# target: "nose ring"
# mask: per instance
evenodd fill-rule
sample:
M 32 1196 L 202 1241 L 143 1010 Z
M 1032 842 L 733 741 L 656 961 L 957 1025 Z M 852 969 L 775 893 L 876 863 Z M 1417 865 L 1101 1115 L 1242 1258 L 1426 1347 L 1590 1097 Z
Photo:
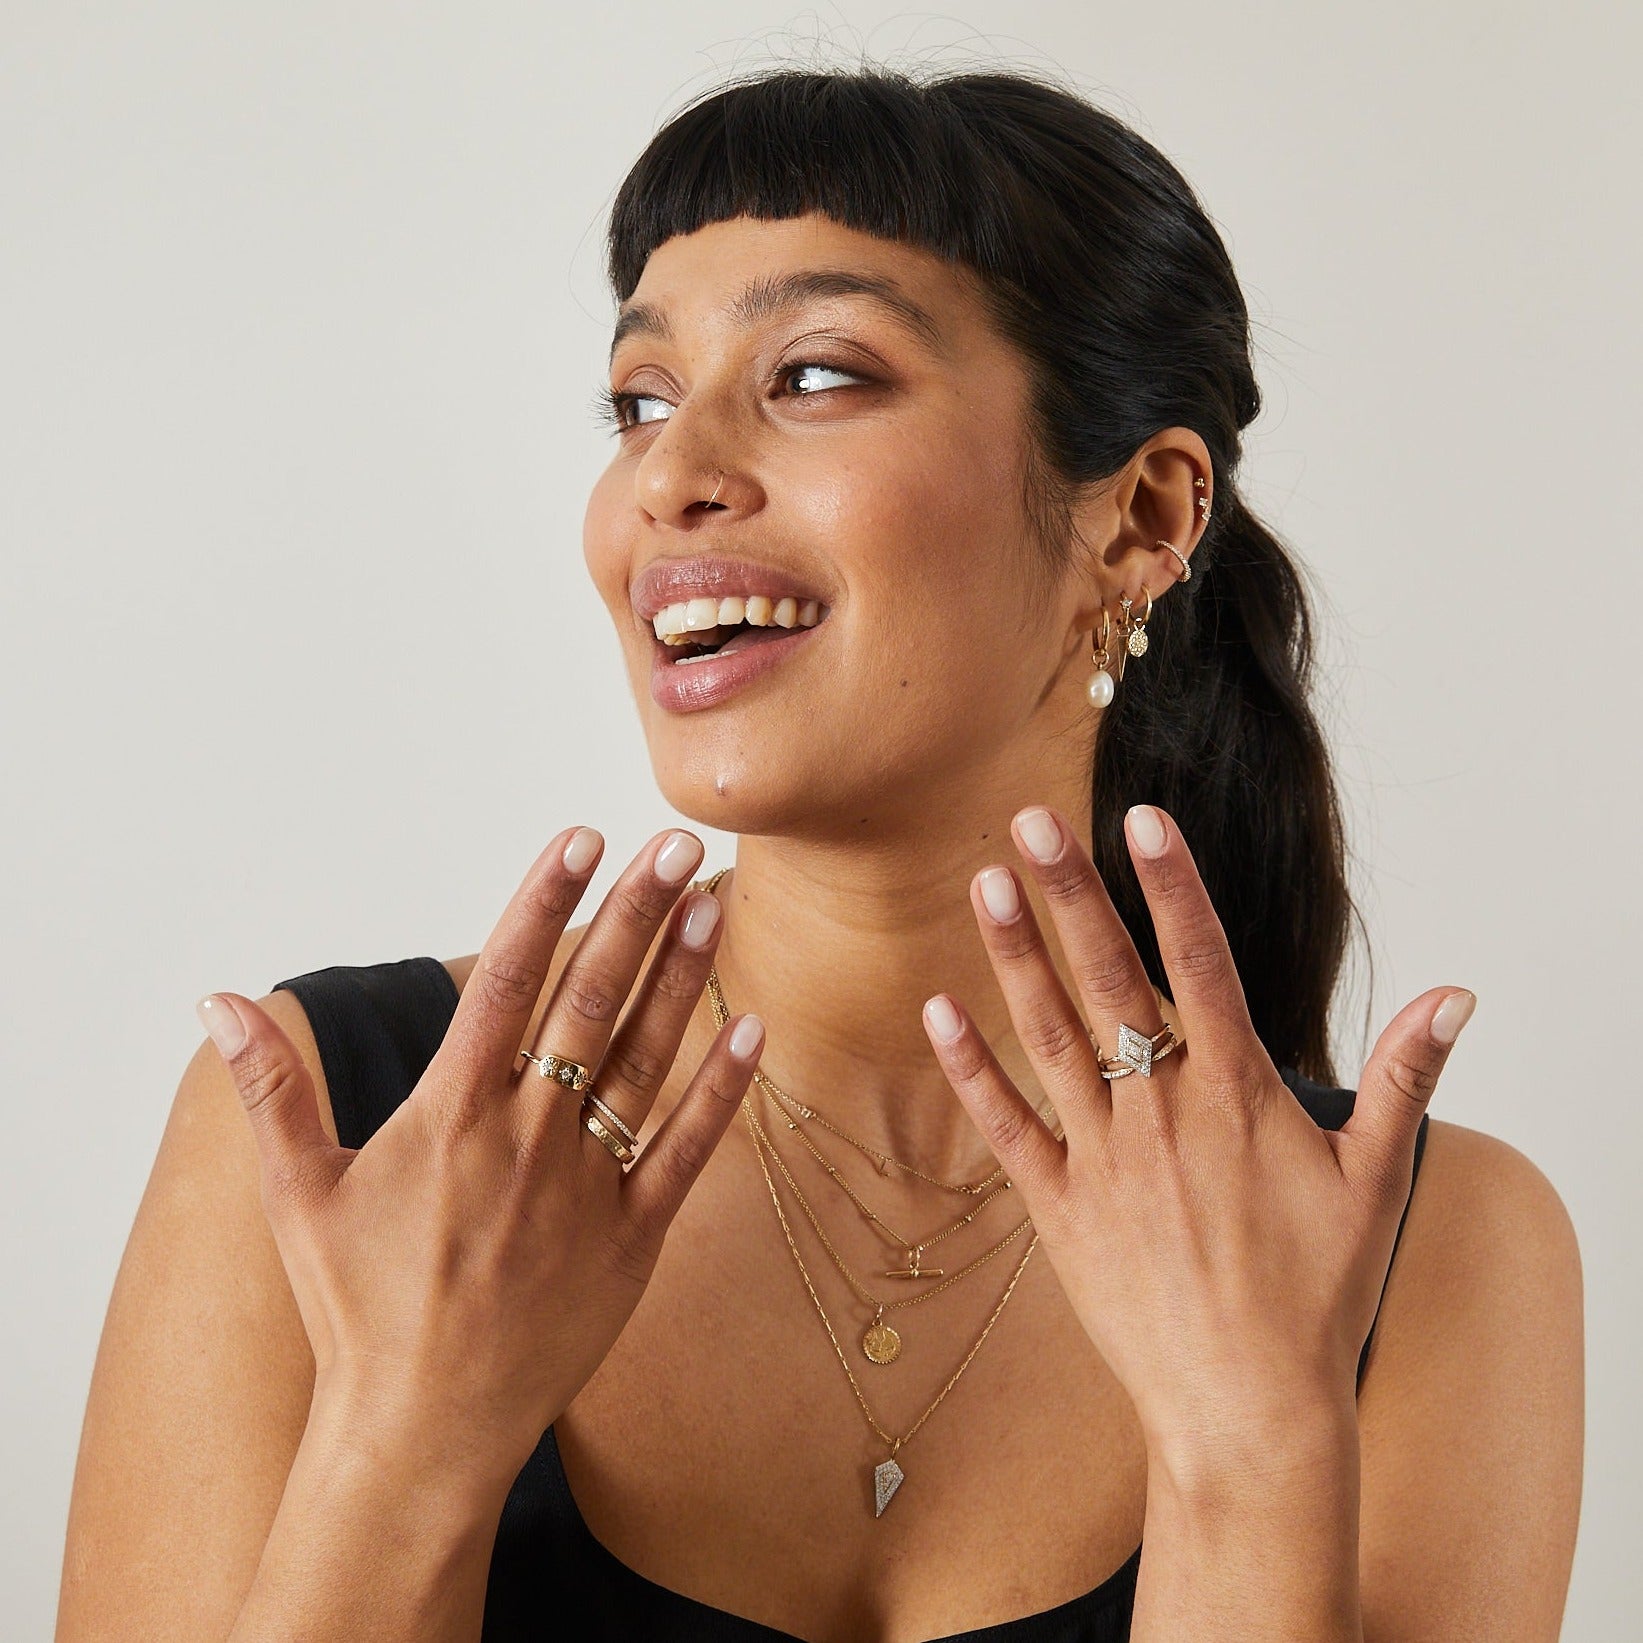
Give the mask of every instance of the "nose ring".
M 723 477 L 723 472 L 720 470 L 718 482 L 712 495 L 708 500 L 708 507 L 714 505 L 719 490 L 722 486 Z

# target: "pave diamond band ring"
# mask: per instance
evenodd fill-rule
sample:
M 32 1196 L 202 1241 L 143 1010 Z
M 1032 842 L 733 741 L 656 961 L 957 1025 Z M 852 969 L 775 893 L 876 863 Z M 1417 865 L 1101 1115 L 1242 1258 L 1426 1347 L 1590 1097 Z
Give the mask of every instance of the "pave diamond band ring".
M 1096 1044 L 1097 1061 L 1104 1079 L 1112 1080 L 1137 1074 L 1150 1077 L 1155 1063 L 1179 1048 L 1185 1047 L 1185 1039 L 1177 1039 L 1168 1023 L 1156 1033 L 1150 1036 L 1121 1022 L 1119 1029 L 1117 1052 L 1114 1058 L 1103 1057 L 1100 1045 Z

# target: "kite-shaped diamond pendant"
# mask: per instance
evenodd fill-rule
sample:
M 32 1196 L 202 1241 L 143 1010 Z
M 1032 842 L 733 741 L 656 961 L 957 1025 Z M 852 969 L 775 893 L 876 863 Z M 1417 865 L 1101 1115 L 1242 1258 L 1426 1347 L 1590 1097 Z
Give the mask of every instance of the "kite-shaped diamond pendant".
M 906 1475 L 893 1458 L 879 1463 L 874 1469 L 875 1517 L 881 1516 Z

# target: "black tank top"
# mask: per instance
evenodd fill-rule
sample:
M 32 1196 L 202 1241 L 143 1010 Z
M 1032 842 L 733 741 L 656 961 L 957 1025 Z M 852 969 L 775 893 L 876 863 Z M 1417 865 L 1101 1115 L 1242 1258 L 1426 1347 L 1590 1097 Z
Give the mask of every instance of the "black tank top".
M 635 1572 L 595 1539 L 570 1492 L 551 1425 L 513 1484 L 501 1514 L 488 1579 L 481 1643 L 539 1643 L 548 1637 L 573 1643 L 801 1643 L 795 1636 L 680 1594 Z M 359 1149 L 413 1089 L 443 1038 L 456 1007 L 459 991 L 439 959 L 418 957 L 364 966 L 332 966 L 276 983 L 296 995 L 310 1022 L 325 1073 L 340 1143 Z M 1142 1547 L 1095 1588 L 1058 1606 L 1014 1620 L 950 1635 L 932 1643 L 1117 1643 L 1128 1638 Z M 1352 1114 L 1355 1091 L 1325 1087 L 1284 1068 L 1282 1078 L 1321 1128 L 1338 1130 Z M 1422 1116 L 1413 1161 L 1417 1174 L 1429 1124 Z M 580 1626 L 568 1633 L 563 1620 L 568 1607 L 580 1611 Z M 1373 1333 L 1373 1322 L 1357 1367 L 1360 1387 Z

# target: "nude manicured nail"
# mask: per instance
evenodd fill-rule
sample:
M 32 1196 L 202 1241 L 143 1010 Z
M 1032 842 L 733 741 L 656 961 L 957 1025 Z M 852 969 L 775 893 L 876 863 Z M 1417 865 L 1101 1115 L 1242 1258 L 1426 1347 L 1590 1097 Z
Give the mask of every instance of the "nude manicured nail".
M 1059 826 L 1050 812 L 1041 807 L 1022 811 L 1016 820 L 1022 841 L 1030 855 L 1041 864 L 1053 863 L 1061 853 L 1062 841 Z
M 739 1060 L 752 1060 L 762 1044 L 764 1032 L 762 1023 L 756 1015 L 749 1014 L 743 1017 L 733 1029 L 728 1042 L 729 1052 Z
M 926 1001 L 925 1015 L 930 1027 L 937 1039 L 944 1043 L 952 1043 L 962 1032 L 962 1021 L 957 1011 L 946 995 L 937 995 Z
M 1010 923 L 1020 912 L 1019 898 L 1013 878 L 1007 870 L 1002 868 L 990 868 L 979 874 L 979 883 L 984 904 L 991 917 L 999 923 Z
M 696 950 L 706 947 L 719 921 L 721 908 L 717 898 L 711 894 L 699 892 L 691 897 L 681 926 L 680 939 L 686 947 Z
M 1429 1030 L 1434 1040 L 1442 1045 L 1451 1046 L 1472 1015 L 1477 1003 L 1476 996 L 1467 989 L 1447 996 L 1434 1013 Z
M 702 858 L 702 847 L 699 841 L 689 834 L 677 831 L 670 834 L 659 849 L 654 862 L 654 870 L 663 883 L 676 884 L 687 878 Z
M 579 874 L 589 869 L 603 845 L 603 837 L 597 830 L 582 826 L 574 833 L 562 852 L 562 860 L 566 870 L 574 874 Z
M 1142 853 L 1150 857 L 1162 853 L 1167 841 L 1167 833 L 1161 815 L 1154 807 L 1143 804 L 1132 806 L 1128 813 L 1131 834 Z

